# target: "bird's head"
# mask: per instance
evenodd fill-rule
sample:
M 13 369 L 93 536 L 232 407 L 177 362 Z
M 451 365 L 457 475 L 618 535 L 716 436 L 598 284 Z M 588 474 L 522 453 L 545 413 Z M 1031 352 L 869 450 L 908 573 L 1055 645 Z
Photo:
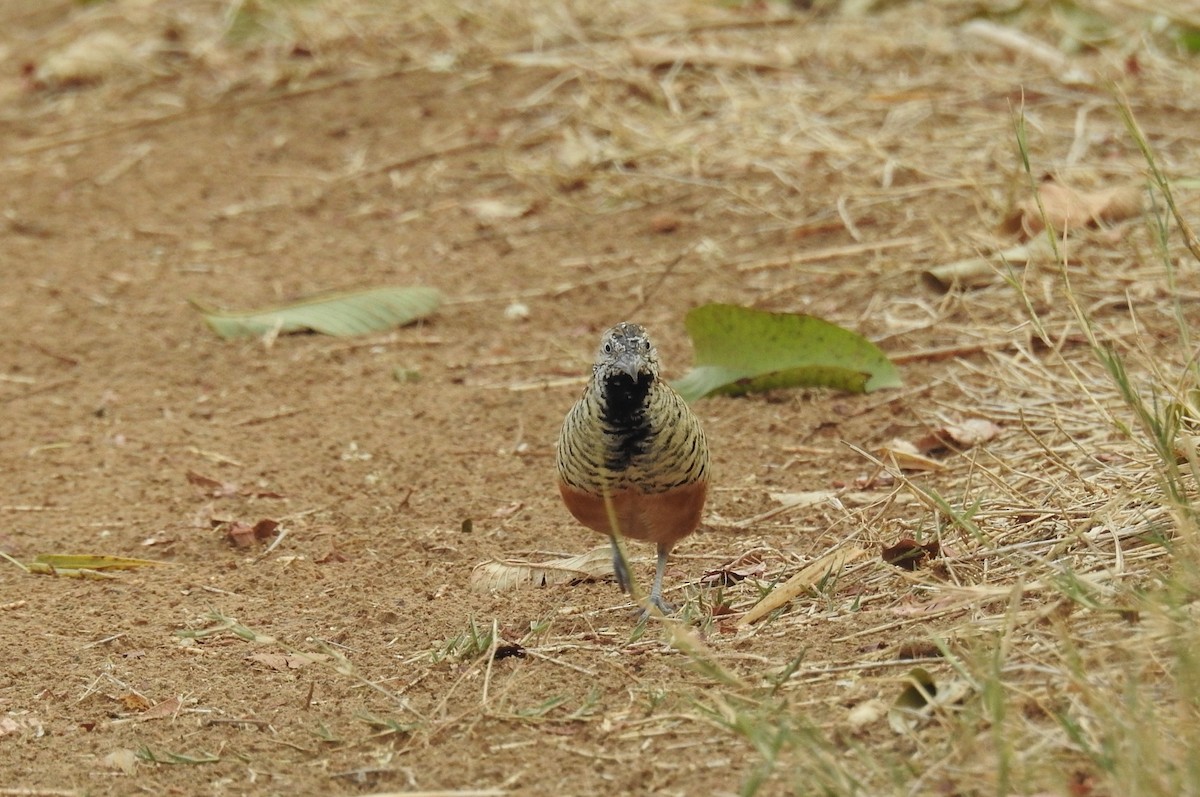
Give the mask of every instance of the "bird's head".
M 657 352 L 643 327 L 636 324 L 623 321 L 604 332 L 595 360 L 594 373 L 596 380 L 608 384 L 623 382 L 627 379 L 630 383 L 647 385 L 660 375 Z

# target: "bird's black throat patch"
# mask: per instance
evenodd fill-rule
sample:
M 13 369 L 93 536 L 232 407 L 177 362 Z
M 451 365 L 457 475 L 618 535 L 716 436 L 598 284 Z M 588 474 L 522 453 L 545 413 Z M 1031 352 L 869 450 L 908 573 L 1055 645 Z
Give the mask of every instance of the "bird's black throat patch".
M 601 405 L 601 418 L 606 431 L 616 437 L 616 446 L 608 453 L 606 465 L 612 471 L 619 472 L 628 467 L 634 458 L 644 452 L 652 428 L 647 413 L 648 398 L 655 379 L 651 374 L 640 375 L 636 381 L 623 373 L 607 378 L 602 385 L 603 401 Z

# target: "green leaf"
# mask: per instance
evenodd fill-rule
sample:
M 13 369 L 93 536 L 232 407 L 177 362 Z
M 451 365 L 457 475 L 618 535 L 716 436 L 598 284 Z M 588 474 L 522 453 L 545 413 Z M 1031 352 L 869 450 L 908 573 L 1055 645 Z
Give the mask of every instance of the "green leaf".
M 274 332 L 283 333 L 311 331 L 338 337 L 348 337 L 407 324 L 431 314 L 440 305 L 441 297 L 437 290 L 425 287 L 383 287 L 359 291 L 317 295 L 291 304 L 240 312 L 219 311 L 192 300 L 191 305 L 204 314 L 205 321 L 221 337 L 226 339 L 245 336 L 260 336 Z
M 878 347 L 859 335 L 816 317 L 798 314 L 774 313 L 725 304 L 711 304 L 692 309 L 685 322 L 695 350 L 696 366 L 673 385 L 689 401 L 715 393 L 735 395 L 781 387 L 829 387 L 862 393 L 902 384 L 897 369 Z
M 1188 26 L 1181 26 L 1176 32 L 1176 39 L 1180 46 L 1189 54 L 1195 54 L 1200 53 L 1200 29 Z

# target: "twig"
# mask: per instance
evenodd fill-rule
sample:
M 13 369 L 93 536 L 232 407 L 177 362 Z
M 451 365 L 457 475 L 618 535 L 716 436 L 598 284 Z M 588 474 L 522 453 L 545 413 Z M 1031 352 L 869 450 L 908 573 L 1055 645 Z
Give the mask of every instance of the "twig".
M 51 391 L 77 381 L 77 377 L 70 377 L 52 382 L 37 388 L 32 389 L 19 394 L 3 397 L 0 402 L 7 403 L 27 398 Z
M 303 408 L 282 408 L 268 415 L 252 417 L 231 423 L 231 426 L 237 427 L 255 425 L 289 417 L 299 414 L 305 411 Z
M 774 268 L 788 267 L 811 262 L 848 257 L 881 250 L 906 247 L 920 243 L 924 239 L 914 236 L 882 241 L 868 242 L 828 247 L 799 254 L 793 254 L 740 264 L 736 267 L 742 272 L 764 270 Z

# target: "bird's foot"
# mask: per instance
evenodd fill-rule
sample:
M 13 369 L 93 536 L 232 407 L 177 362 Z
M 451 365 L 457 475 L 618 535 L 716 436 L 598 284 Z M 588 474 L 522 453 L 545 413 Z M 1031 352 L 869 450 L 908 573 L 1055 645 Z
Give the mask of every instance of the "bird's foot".
M 627 594 L 631 592 L 632 580 L 628 565 L 615 542 L 613 543 L 613 570 L 618 584 L 623 593 Z
M 660 613 L 664 616 L 669 616 L 675 613 L 676 607 L 662 598 L 661 595 L 650 595 L 647 600 L 647 604 L 644 608 L 636 610 L 633 613 L 639 623 L 646 621 L 649 617 Z M 657 612 L 652 611 L 652 606 Z

